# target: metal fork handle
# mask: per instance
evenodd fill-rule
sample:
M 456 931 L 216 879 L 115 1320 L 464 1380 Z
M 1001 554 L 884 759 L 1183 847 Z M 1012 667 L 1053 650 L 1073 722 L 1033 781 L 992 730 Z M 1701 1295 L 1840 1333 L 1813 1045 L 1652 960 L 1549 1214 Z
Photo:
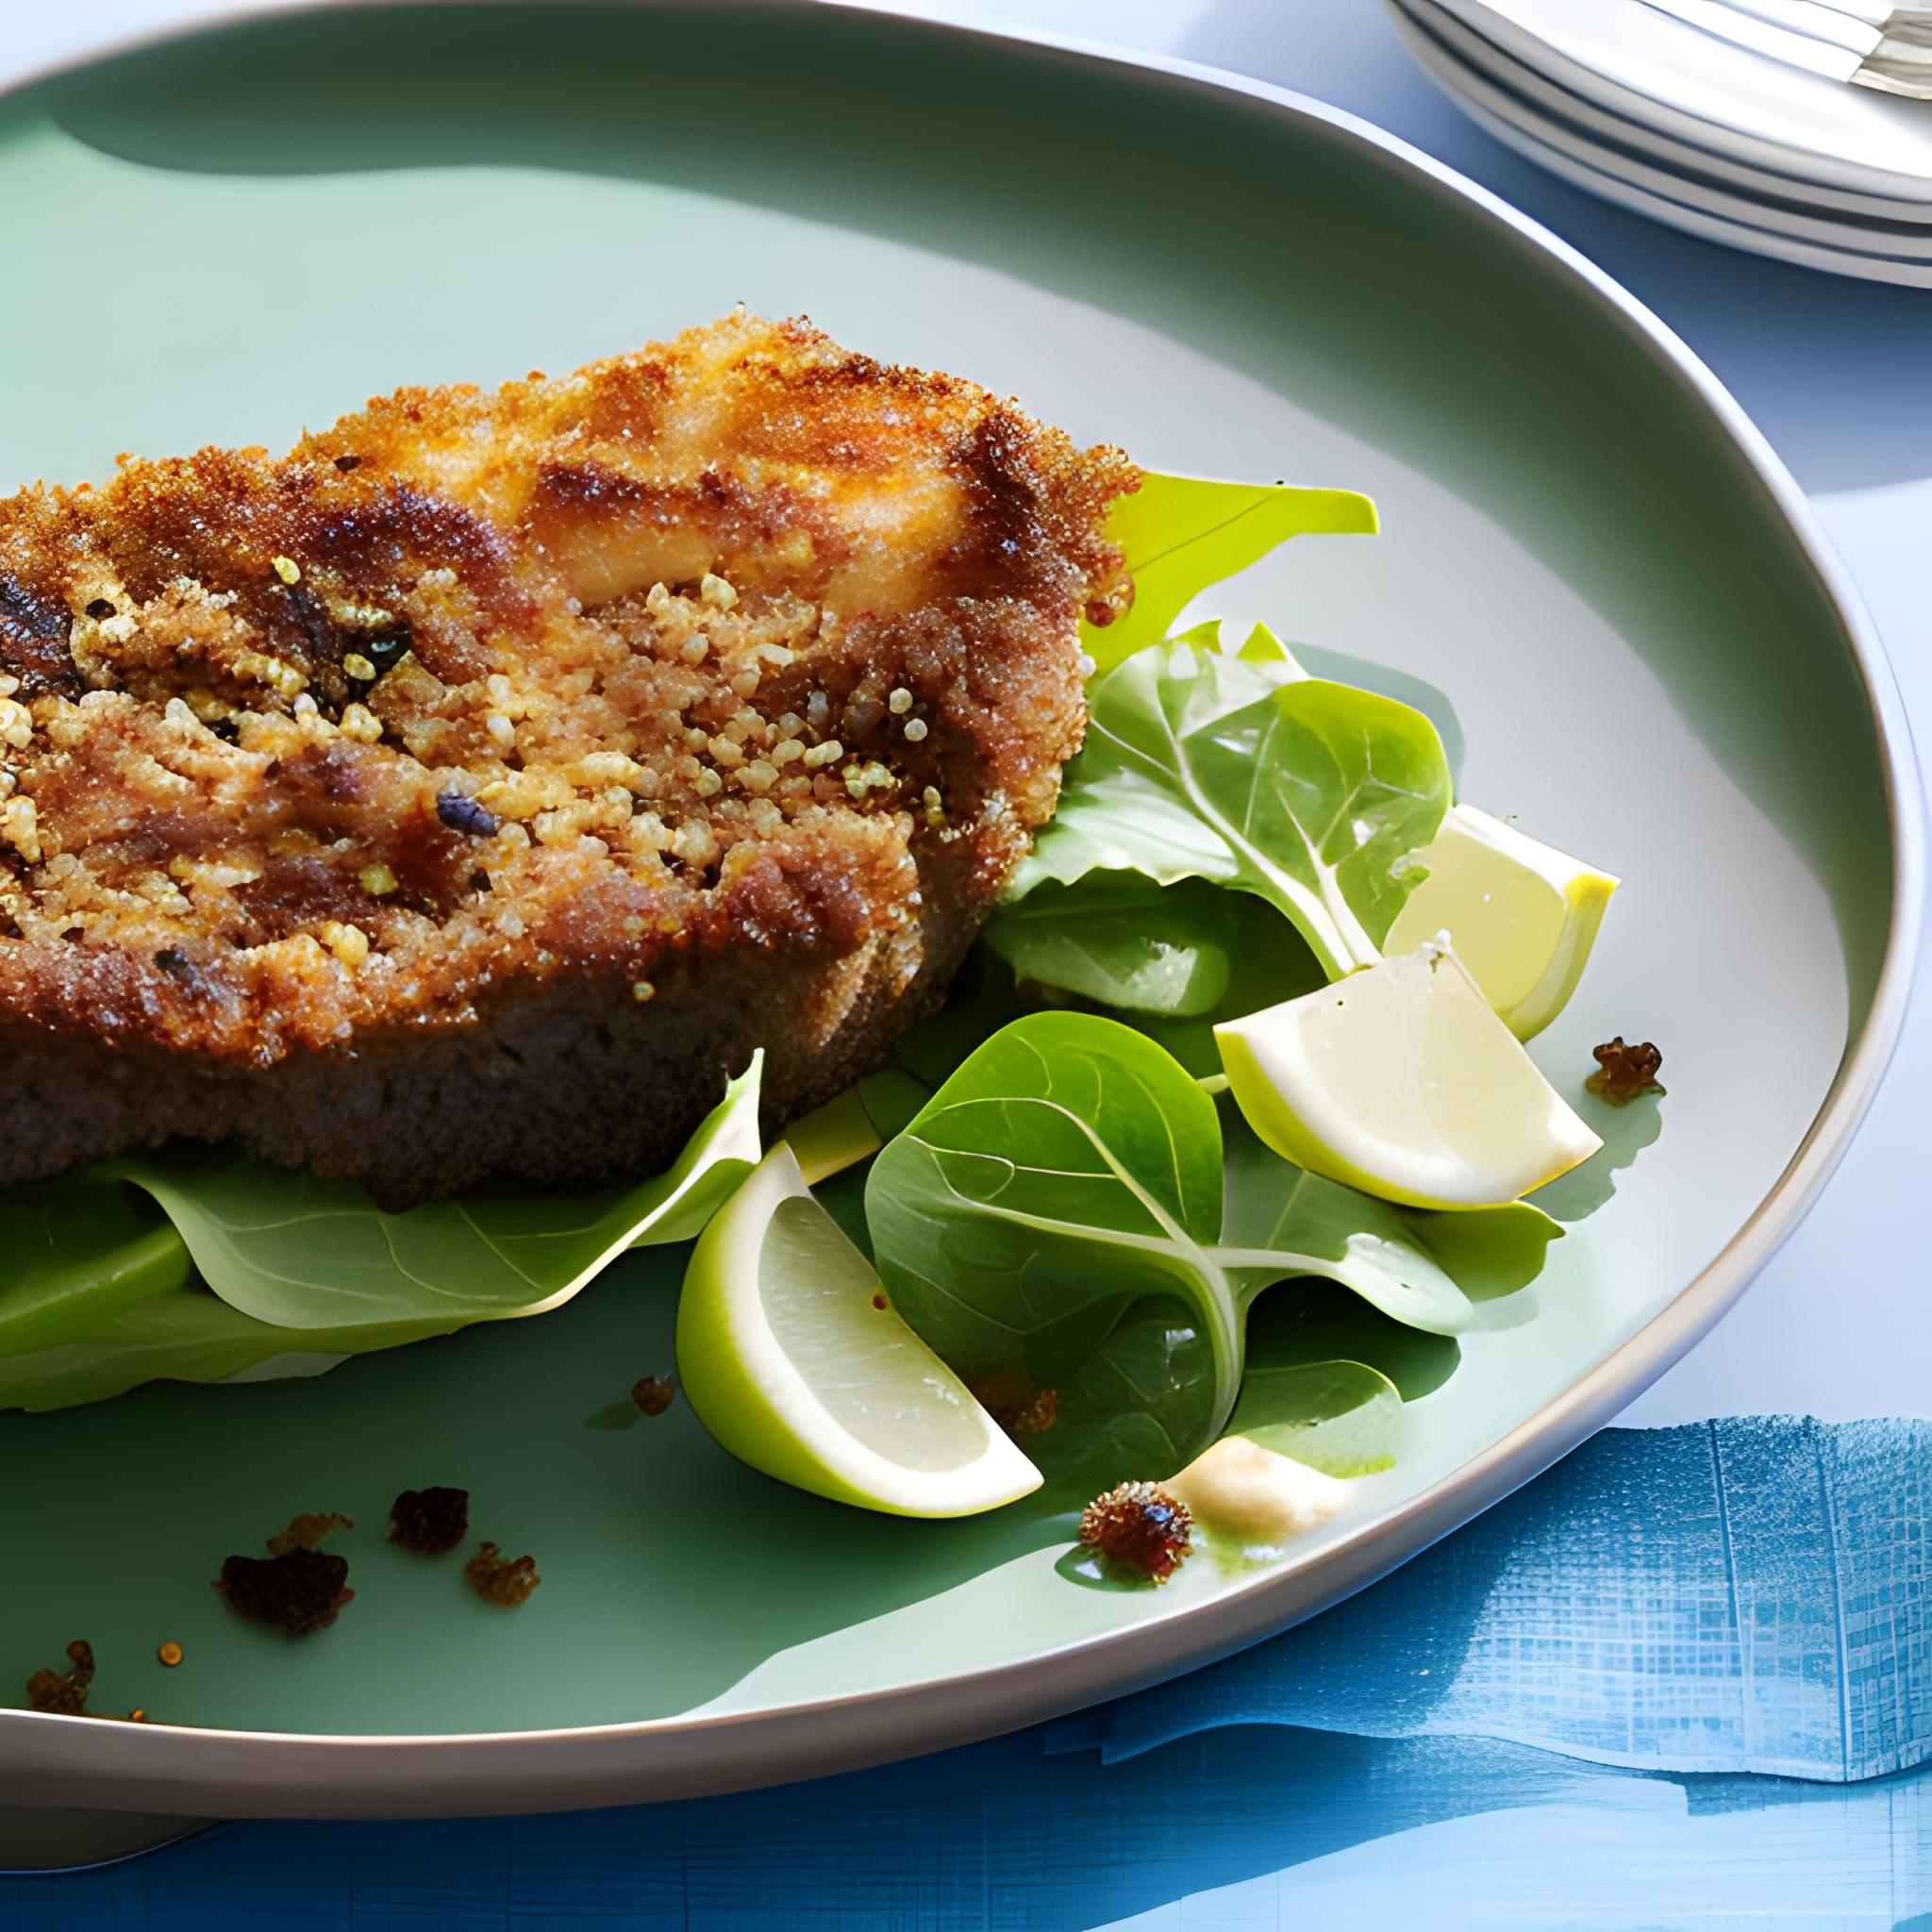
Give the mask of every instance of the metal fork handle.
M 1897 8 L 1881 30 L 1883 37 L 1878 46 L 1863 59 L 1851 78 L 1853 84 L 1910 99 L 1932 102 L 1932 6 L 1917 5 Z

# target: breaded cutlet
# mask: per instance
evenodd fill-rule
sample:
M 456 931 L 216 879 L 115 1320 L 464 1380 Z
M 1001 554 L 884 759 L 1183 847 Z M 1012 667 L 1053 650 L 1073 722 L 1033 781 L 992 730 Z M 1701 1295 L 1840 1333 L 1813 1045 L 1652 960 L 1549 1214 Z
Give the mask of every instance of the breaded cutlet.
M 858 1077 L 942 991 L 1035 828 L 1047 819 L 1084 724 L 1077 621 L 1131 594 L 1103 522 L 1139 475 L 1115 448 L 1086 450 L 973 384 L 847 353 L 802 322 L 773 324 L 742 314 L 563 378 L 395 392 L 275 458 L 256 448 L 123 463 L 104 486 L 28 490 L 0 504 L 0 1038 L 6 1058 L 0 1180 L 20 1181 L 167 1136 L 238 1141 L 266 1159 L 358 1179 L 396 1205 L 490 1181 L 573 1187 L 610 1183 L 663 1166 L 759 1045 L 770 1129 Z

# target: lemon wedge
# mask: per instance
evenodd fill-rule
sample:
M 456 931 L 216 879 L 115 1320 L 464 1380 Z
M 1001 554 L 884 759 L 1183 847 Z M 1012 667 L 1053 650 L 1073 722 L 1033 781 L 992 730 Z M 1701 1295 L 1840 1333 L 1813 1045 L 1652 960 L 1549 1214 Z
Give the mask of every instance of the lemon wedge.
M 1215 1035 L 1235 1099 L 1257 1134 L 1282 1156 L 1318 1174 L 1399 1204 L 1430 1208 L 1475 1208 L 1508 1203 L 1580 1163 L 1603 1144 L 1551 1087 L 1452 951 L 1433 943 L 1356 973 L 1324 989 L 1216 1026 Z
M 684 1281 L 677 1317 L 676 1349 L 681 1385 L 700 1421 L 718 1442 L 740 1459 L 791 1485 L 858 1507 L 908 1516 L 953 1518 L 994 1508 L 1038 1488 L 1042 1477 L 956 1376 L 894 1311 L 874 1270 L 810 1194 L 793 1150 L 781 1141 L 715 1216 L 696 1243 Z
M 1527 1040 L 1546 1026 L 1565 1006 L 1582 975 L 1606 908 L 1620 881 L 1527 837 L 1503 822 L 1466 805 L 1448 811 L 1434 841 L 1418 855 L 1429 874 L 1408 896 L 1384 941 L 1386 954 L 1407 953 L 1445 931 L 1458 957 L 1499 1016 L 1519 1039 Z

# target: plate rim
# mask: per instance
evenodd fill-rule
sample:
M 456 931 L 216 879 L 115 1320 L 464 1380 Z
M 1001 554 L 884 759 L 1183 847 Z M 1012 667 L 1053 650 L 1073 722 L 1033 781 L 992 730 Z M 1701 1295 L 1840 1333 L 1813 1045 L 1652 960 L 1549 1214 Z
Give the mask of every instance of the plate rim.
M 1553 1399 L 1407 1503 L 1300 1564 L 1290 1563 L 1174 1615 L 1058 1645 L 1014 1661 L 805 1703 L 572 1727 L 471 1733 L 358 1735 L 114 1725 L 24 1710 L 0 1709 L 0 1800 L 108 1808 L 152 1807 L 206 1816 L 484 1815 L 704 1795 L 845 1771 L 988 1738 L 1194 1669 L 1333 1606 L 1509 1493 L 1591 1435 L 1700 1339 L 1734 1303 L 1810 1208 L 1862 1122 L 1899 1039 L 1923 924 L 1926 830 L 1921 781 L 1903 702 L 1872 618 L 1801 490 L 1742 408 L 1672 328 L 1578 250 L 1480 184 L 1359 116 L 1274 83 L 1187 59 L 1033 28 L 996 28 L 902 15 L 886 0 L 709 0 L 738 10 L 837 11 L 878 19 L 908 34 L 1021 51 L 1079 69 L 1151 75 L 1179 92 L 1320 123 L 1372 161 L 1400 167 L 1440 202 L 1471 204 L 1517 244 L 1578 279 L 1664 377 L 1689 389 L 1766 492 L 1839 624 L 1874 732 L 1892 841 L 1891 916 L 1869 1010 L 1801 1142 L 1756 1208 L 1715 1256 L 1650 1321 Z M 353 8 L 364 0 L 225 6 L 214 0 L 166 25 L 111 36 L 1 82 L 0 99 L 52 75 L 211 29 Z M 613 0 L 636 10 L 672 10 L 689 0 Z

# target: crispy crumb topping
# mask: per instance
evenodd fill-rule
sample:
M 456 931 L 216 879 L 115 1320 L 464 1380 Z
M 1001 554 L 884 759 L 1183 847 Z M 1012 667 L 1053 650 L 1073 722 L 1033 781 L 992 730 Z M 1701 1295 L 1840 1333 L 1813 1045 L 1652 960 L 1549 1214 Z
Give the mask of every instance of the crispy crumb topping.
M 102 488 L 36 489 L 0 504 L 0 1019 L 157 1043 L 251 1064 L 352 1044 L 372 1028 L 462 1026 L 498 989 L 576 974 L 653 987 L 668 963 L 714 947 L 850 944 L 869 920 L 905 919 L 934 864 L 990 898 L 1052 801 L 1083 724 L 1074 666 L 1079 608 L 1120 576 L 1101 532 L 1108 503 L 1138 481 L 1118 451 L 1084 452 L 974 386 L 853 356 L 807 326 L 738 315 L 662 347 L 500 389 L 401 390 L 274 460 L 258 449 L 124 464 Z
M 1038 1387 L 1024 1370 L 1016 1366 L 991 1374 L 973 1386 L 971 1392 L 1001 1429 L 1012 1437 L 1042 1434 L 1052 1429 L 1058 1421 L 1058 1390 Z

